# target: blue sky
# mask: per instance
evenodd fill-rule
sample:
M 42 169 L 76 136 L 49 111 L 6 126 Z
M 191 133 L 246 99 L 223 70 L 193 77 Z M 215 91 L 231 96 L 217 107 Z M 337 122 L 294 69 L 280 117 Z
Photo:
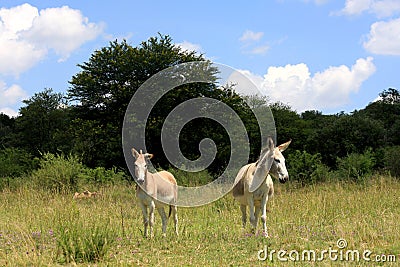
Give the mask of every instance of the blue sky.
M 135 46 L 160 32 L 171 36 L 175 43 L 186 49 L 195 49 L 213 61 L 231 66 L 248 75 L 271 100 L 289 104 L 297 111 L 316 109 L 326 113 L 348 112 L 363 108 L 370 102 L 375 100 L 381 91 L 390 87 L 400 89 L 400 0 L 309 0 L 231 1 L 76 1 L 41 0 L 35 1 L 2 1 L 0 3 L 0 112 L 15 116 L 22 105 L 21 101 L 46 88 L 52 88 L 57 92 L 66 92 L 72 76 L 80 70 L 76 65 L 87 61 L 94 50 L 108 45 L 111 40 L 126 38 L 131 45 Z

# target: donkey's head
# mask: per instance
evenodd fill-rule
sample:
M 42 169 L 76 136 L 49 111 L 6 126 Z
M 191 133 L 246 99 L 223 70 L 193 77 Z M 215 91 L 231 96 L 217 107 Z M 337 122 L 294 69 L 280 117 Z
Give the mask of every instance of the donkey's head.
M 135 159 L 134 165 L 135 169 L 135 175 L 139 184 L 143 184 L 145 181 L 147 173 L 147 160 L 152 158 L 153 156 L 153 154 L 152 154 L 147 153 L 143 154 L 141 149 L 139 154 L 133 147 L 132 149 L 132 154 Z
M 282 153 L 283 151 L 287 149 L 291 142 L 291 140 L 289 140 L 289 141 L 278 146 L 273 149 L 273 161 L 271 167 L 270 172 L 273 176 L 279 178 L 280 183 L 284 183 L 289 180 L 289 176 L 285 163 L 285 159 Z
M 285 159 L 282 153 L 289 145 L 291 142 L 291 140 L 285 143 L 275 147 L 273 140 L 269 136 L 268 143 L 267 147 L 262 150 L 260 157 L 256 164 L 257 166 L 254 177 L 256 178 L 251 189 L 251 191 L 255 190 L 262 182 L 265 177 L 267 172 L 276 178 L 278 178 L 281 183 L 285 183 L 289 179 L 289 175 L 285 163 Z

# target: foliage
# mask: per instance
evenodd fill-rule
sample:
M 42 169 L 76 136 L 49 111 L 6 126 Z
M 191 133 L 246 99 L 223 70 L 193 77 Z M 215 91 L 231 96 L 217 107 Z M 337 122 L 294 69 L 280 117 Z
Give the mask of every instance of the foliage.
M 390 89 L 385 90 L 378 95 L 381 97 L 381 100 L 378 100 L 384 103 L 393 104 L 399 104 L 400 102 L 400 92 L 393 88 L 388 88 Z
M 22 107 L 19 111 L 21 115 L 15 120 L 16 136 L 14 139 L 15 145 L 13 146 L 22 147 L 34 156 L 40 156 L 40 153 L 50 152 L 51 153 L 57 153 L 59 149 L 66 150 L 69 143 L 65 141 L 68 140 L 67 132 L 68 110 L 67 105 L 61 93 L 54 93 L 52 89 L 45 89 L 44 91 L 37 93 L 29 99 L 23 101 L 26 106 Z
M 35 159 L 32 159 L 32 156 L 27 152 L 17 148 L 5 148 L 2 150 L 0 150 L 0 178 L 9 177 L 17 177 L 27 173 L 36 168 L 37 163 Z
M 174 44 L 171 36 L 159 34 L 133 47 L 126 41 L 113 41 L 107 46 L 93 52 L 88 60 L 78 65 L 80 69 L 71 79 L 66 97 L 47 88 L 26 100 L 17 117 L 12 118 L 0 112 L 0 149 L 13 148 L 29 153 L 22 157 L 21 161 L 33 161 L 35 157 L 48 153 L 70 155 L 79 155 L 83 165 L 93 168 L 101 167 L 108 170 L 115 166 L 119 169 L 127 169 L 121 145 L 122 125 L 125 111 L 131 98 L 142 84 L 154 74 L 164 69 L 184 62 L 199 61 L 210 64 L 204 56 L 193 51 L 187 51 Z M 168 170 L 170 164 L 165 155 L 161 141 L 161 130 L 168 114 L 181 103 L 193 98 L 208 97 L 225 103 L 239 115 L 247 130 L 250 144 L 250 162 L 254 162 L 260 153 L 262 136 L 257 120 L 251 110 L 271 110 L 274 117 L 278 143 L 294 140 L 285 155 L 296 154 L 297 150 L 313 155 L 319 155 L 321 165 L 303 163 L 304 166 L 314 166 L 307 172 L 312 173 L 317 169 L 318 177 L 306 179 L 323 180 L 324 172 L 339 168 L 339 158 L 343 159 L 353 154 L 363 154 L 366 149 L 371 148 L 377 153 L 386 147 L 400 146 L 400 112 L 399 91 L 393 88 L 381 91 L 380 99 L 369 104 L 363 109 L 347 114 L 343 112 L 337 114 L 325 115 L 315 110 L 305 111 L 300 114 L 285 103 L 271 103 L 267 96 L 240 96 L 235 91 L 235 84 L 220 88 L 213 84 L 204 84 L 195 83 L 183 85 L 173 89 L 158 101 L 149 116 L 146 127 L 146 141 L 148 152 L 156 155 L 152 161 L 156 165 Z M 198 118 L 186 123 L 179 135 L 179 143 L 182 154 L 191 161 L 200 158 L 199 142 L 206 138 L 212 139 L 217 147 L 217 155 L 207 171 L 214 176 L 222 172 L 229 162 L 231 152 L 230 139 L 224 128 L 212 119 Z M 20 176 L 22 172 L 18 169 L 21 164 L 15 164 L 15 170 L 11 170 L 6 160 L 1 164 L 8 165 L 0 170 L 0 175 Z M 216 68 L 210 68 L 208 75 L 215 80 L 218 75 Z M 376 162 L 373 169 L 389 168 L 381 162 Z M 138 138 L 133 138 L 132 146 L 136 145 Z M 36 168 L 28 164 L 24 172 L 31 168 Z M 396 165 L 392 164 L 390 169 L 393 173 Z M 98 174 L 106 180 L 107 174 Z M 243 145 L 247 145 L 247 140 L 243 137 Z M 32 155 L 28 160 L 28 154 Z
M 290 179 L 298 182 L 302 185 L 308 185 L 313 184 L 317 182 L 321 182 L 326 180 L 328 173 L 328 168 L 322 164 L 321 159 L 321 154 L 316 154 L 312 155 L 305 151 L 296 150 L 294 153 L 289 154 L 287 161 L 287 167 L 290 173 Z
M 21 149 L 11 147 L 0 150 L 0 190 L 3 190 L 5 188 L 11 188 L 18 184 L 18 179 L 14 179 L 29 173 L 33 170 L 37 168 L 38 163 L 37 159 L 33 158 L 30 154 L 25 151 Z
M 87 168 L 86 167 L 85 172 L 82 176 L 83 180 L 82 183 L 89 185 L 90 184 L 99 185 L 112 184 L 127 180 L 127 178 L 124 172 L 120 171 L 118 171 L 115 167 L 111 169 L 107 169 L 103 167 L 97 167 L 93 169 L 91 168 Z
M 6 147 L 10 146 L 12 141 L 13 141 L 13 133 L 15 130 L 15 118 L 11 118 L 7 115 L 2 113 L 0 113 L 0 147 Z
M 67 156 L 61 155 L 56 155 L 49 153 L 42 154 L 42 158 L 39 163 L 40 168 L 32 173 L 31 176 L 32 181 L 40 188 L 56 192 L 67 192 L 74 191 L 78 190 L 78 183 L 80 178 L 85 171 L 85 168 L 76 156 L 71 155 Z
M 83 165 L 80 159 L 76 156 L 71 154 L 67 156 L 59 154 L 44 153 L 39 162 L 39 169 L 35 170 L 31 175 L 32 181 L 40 188 L 51 191 L 68 193 L 74 191 L 78 191 L 92 186 L 97 187 L 100 185 L 112 184 L 120 182 L 126 179 L 125 173 L 116 169 L 115 167 L 111 169 L 107 169 L 103 167 L 89 168 Z
M 103 166 L 109 168 L 111 163 L 119 166 L 124 165 L 124 161 L 121 148 L 121 138 L 122 124 L 125 112 L 131 98 L 139 87 L 151 76 L 168 67 L 185 62 L 204 60 L 202 56 L 197 56 L 194 51 L 188 52 L 173 44 L 171 37 L 161 35 L 151 38 L 137 47 L 132 47 L 125 40 L 121 42 L 115 41 L 108 46 L 94 52 L 88 61 L 78 65 L 82 70 L 71 78 L 71 87 L 68 92 L 68 98 L 74 102 L 74 127 L 70 130 L 74 131 L 74 144 L 77 153 L 84 152 L 89 152 L 84 155 L 84 163 L 90 166 Z M 158 144 L 157 137 L 157 128 L 172 108 L 176 106 L 176 102 L 194 96 L 190 90 L 177 90 L 171 95 L 166 97 L 159 104 L 158 113 L 149 118 L 154 124 L 149 125 L 150 144 Z M 160 152 L 160 147 L 152 147 L 152 153 L 157 153 L 159 161 L 165 160 Z M 90 127 L 95 130 L 90 131 Z
M 383 162 L 384 160 L 384 167 L 389 171 L 391 175 L 400 178 L 400 146 L 395 146 L 391 147 L 386 147 L 384 151 L 385 151 L 384 157 Z
M 188 187 L 192 187 L 205 185 L 209 183 L 213 180 L 213 176 L 205 170 L 197 172 L 186 172 L 178 169 L 172 168 L 168 169 L 168 171 L 172 173 L 174 176 L 176 180 L 178 185 Z
M 338 172 L 342 179 L 348 180 L 356 182 L 361 182 L 371 177 L 372 172 L 375 164 L 375 160 L 374 155 L 371 149 L 367 149 L 363 154 L 353 153 L 349 154 L 346 158 L 338 158 Z

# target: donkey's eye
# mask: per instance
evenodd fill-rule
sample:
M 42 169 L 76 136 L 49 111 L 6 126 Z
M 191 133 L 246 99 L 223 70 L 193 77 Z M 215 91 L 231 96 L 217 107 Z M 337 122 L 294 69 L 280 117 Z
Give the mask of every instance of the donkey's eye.
M 274 160 L 276 163 L 280 163 L 280 160 L 275 158 Z

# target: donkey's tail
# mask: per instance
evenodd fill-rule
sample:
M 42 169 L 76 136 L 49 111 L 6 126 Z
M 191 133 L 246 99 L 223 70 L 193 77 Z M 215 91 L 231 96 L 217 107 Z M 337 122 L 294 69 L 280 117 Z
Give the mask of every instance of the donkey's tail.
M 172 205 L 169 205 L 169 211 L 168 218 L 170 218 L 172 211 Z

